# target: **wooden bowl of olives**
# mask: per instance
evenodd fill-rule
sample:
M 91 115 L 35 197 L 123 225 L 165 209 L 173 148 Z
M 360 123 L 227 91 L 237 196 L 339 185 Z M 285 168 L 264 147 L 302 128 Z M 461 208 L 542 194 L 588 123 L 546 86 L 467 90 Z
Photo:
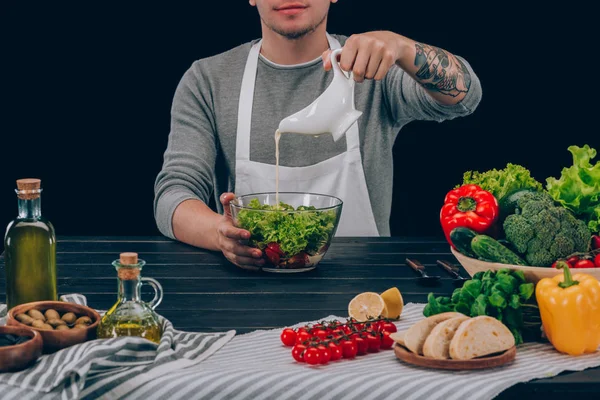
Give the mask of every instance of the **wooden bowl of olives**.
M 31 328 L 26 327 L 6 326 L 0 326 L 0 373 L 5 372 L 14 372 L 19 371 L 33 365 L 42 353 L 43 341 L 40 333 Z
M 26 327 L 36 330 L 40 333 L 43 341 L 43 354 L 49 354 L 73 345 L 96 339 L 96 332 L 100 319 L 100 315 L 94 309 L 78 304 L 59 301 L 41 301 L 23 304 L 14 307 L 7 313 L 7 325 L 11 326 Z

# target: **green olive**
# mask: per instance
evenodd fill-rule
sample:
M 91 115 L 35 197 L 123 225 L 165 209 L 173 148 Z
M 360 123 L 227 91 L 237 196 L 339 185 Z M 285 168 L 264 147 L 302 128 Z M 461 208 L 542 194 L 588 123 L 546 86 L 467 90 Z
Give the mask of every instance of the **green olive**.
M 67 326 L 66 325 L 66 322 L 60 319 L 51 319 L 47 321 L 47 323 L 55 328 L 58 326 L 63 325 Z
M 90 325 L 92 322 L 91 318 L 87 316 L 82 316 L 75 321 L 75 325 L 82 325 L 80 324 L 86 325 Z
M 61 319 L 70 325 L 74 324 L 77 319 L 77 317 L 74 313 L 70 312 L 68 312 L 63 315 Z
M 44 315 L 39 311 L 34 309 L 32 309 L 28 311 L 28 315 L 34 319 L 37 320 L 46 321 L 46 319 Z
M 56 310 L 52 309 L 47 309 L 44 314 L 47 320 L 58 319 L 60 319 L 60 315 Z
M 32 324 L 32 327 L 39 329 L 48 329 L 52 330 L 53 328 L 51 325 L 47 324 L 40 320 L 34 320 Z
M 15 317 L 19 322 L 20 322 L 26 325 L 31 326 L 34 321 L 35 321 L 33 318 L 26 314 L 20 314 Z
M 59 325 L 54 329 L 58 331 L 59 330 L 70 330 L 70 328 L 65 324 L 63 325 Z

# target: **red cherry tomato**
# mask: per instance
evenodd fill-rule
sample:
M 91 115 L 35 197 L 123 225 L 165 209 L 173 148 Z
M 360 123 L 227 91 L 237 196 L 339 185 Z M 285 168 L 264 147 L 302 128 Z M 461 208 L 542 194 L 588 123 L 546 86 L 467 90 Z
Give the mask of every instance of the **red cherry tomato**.
M 296 343 L 299 344 L 303 343 L 306 341 L 310 340 L 311 336 L 308 332 L 304 331 L 297 333 L 296 338 Z
M 384 333 L 383 331 L 383 336 L 381 342 L 381 348 L 383 349 L 387 349 L 391 348 L 394 344 L 394 340 L 391 338 L 390 337 L 390 332 L 386 331 Z
M 593 261 L 586 259 L 582 259 L 584 260 L 580 260 L 575 264 L 574 268 L 594 268 L 596 267 Z
M 320 363 L 323 364 L 327 364 L 331 359 L 331 352 L 329 348 L 324 345 L 320 345 L 317 347 L 320 353 Z
M 303 354 L 306 349 L 306 346 L 301 344 L 297 344 L 293 347 L 292 351 L 292 355 L 295 360 L 299 362 L 305 362 L 304 357 L 303 359 Z
M 579 257 L 577 256 L 571 256 L 566 260 L 569 265 L 570 263 L 570 267 L 571 266 L 575 265 L 579 260 Z
M 293 346 L 296 342 L 296 333 L 293 329 L 289 328 L 285 328 L 282 332 L 280 337 L 283 344 L 287 346 Z
M 357 354 L 359 355 L 363 355 L 367 353 L 368 347 L 368 343 L 366 339 L 361 337 L 357 335 L 352 340 L 356 343 L 357 349 Z
M 318 337 L 319 339 L 324 340 L 326 339 L 328 335 L 326 331 L 322 329 L 318 329 L 318 330 L 312 332 L 312 336 L 314 337 Z
M 594 263 L 596 267 L 596 268 L 600 268 L 600 253 L 596 255 L 594 259 Z
M 366 338 L 368 345 L 368 351 L 372 352 L 376 352 L 380 349 L 381 345 L 381 341 L 378 336 L 372 335 L 374 334 L 368 334 Z
M 270 242 L 272 243 L 267 244 L 267 249 L 276 254 L 280 256 L 280 257 L 285 255 L 285 254 L 281 249 L 278 243 L 274 242 Z
M 328 346 L 330 351 L 331 359 L 331 361 L 335 361 L 341 359 L 343 355 L 341 346 L 332 342 L 330 342 Z
M 304 354 L 304 359 L 308 364 L 313 365 L 319 364 L 321 361 L 321 355 L 320 350 L 314 347 L 309 347 Z
M 270 263 L 274 265 L 274 266 L 278 266 L 280 262 L 280 258 L 279 254 L 273 251 L 268 248 L 265 248 L 264 252 L 266 257 Z
M 396 325 L 390 322 L 386 322 L 382 324 L 382 331 L 386 331 L 392 333 L 393 333 L 397 332 L 397 328 Z
M 356 357 L 357 353 L 357 346 L 355 342 L 351 340 L 346 340 L 341 343 L 342 348 L 342 352 L 343 358 L 352 358 Z

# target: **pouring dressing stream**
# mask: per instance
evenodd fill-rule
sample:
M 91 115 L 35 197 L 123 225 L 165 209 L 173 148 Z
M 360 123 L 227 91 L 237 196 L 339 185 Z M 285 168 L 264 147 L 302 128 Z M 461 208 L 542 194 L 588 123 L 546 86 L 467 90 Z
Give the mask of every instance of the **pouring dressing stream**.
M 276 161 L 276 207 L 279 207 L 279 146 L 281 135 L 285 133 L 289 133 L 316 136 L 323 134 L 331 134 L 335 142 L 340 139 L 363 113 L 355 109 L 354 102 L 354 89 L 355 83 L 352 72 L 346 73 L 340 68 L 337 58 L 341 53 L 343 49 L 335 49 L 330 56 L 334 75 L 332 81 L 327 89 L 307 107 L 300 111 L 283 119 L 275 133 Z

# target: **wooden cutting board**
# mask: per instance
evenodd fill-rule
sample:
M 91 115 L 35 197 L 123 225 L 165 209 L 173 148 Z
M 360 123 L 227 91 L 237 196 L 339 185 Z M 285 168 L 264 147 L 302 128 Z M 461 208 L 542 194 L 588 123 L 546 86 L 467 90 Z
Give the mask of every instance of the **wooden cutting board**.
M 436 359 L 423 356 L 414 353 L 399 344 L 395 344 L 394 350 L 397 357 L 404 362 L 414 365 L 434 369 L 457 370 L 471 370 L 492 368 L 505 365 L 512 362 L 515 358 L 516 354 L 516 347 L 514 346 L 508 350 L 502 353 L 474 359 L 466 360 L 454 360 L 450 359 L 446 360 Z

